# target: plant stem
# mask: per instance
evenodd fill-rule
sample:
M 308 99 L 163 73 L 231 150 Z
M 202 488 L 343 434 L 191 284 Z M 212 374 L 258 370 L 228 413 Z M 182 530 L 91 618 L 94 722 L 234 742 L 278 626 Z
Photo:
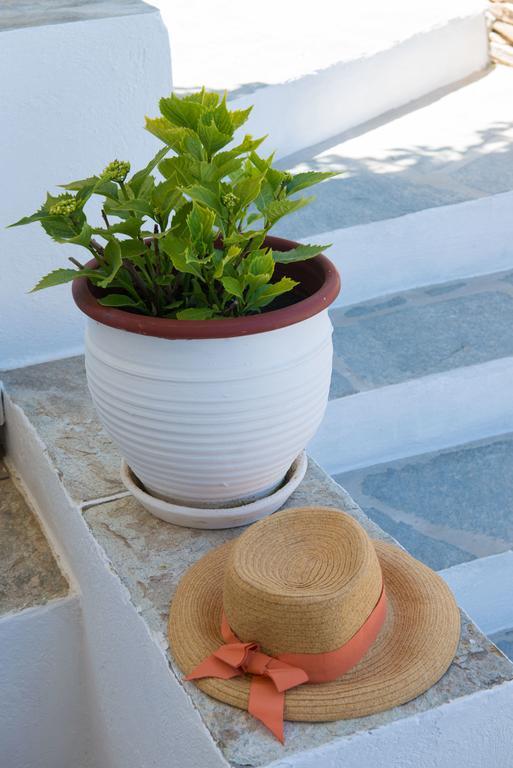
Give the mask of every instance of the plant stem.
M 102 217 L 105 223 L 107 228 L 110 228 L 110 224 L 108 219 L 104 208 L 102 208 L 101 215 L 102 213 Z
M 123 265 L 130 275 L 135 288 L 142 299 L 151 307 L 153 302 L 152 301 L 150 293 L 146 285 L 138 273 L 135 267 L 128 259 L 123 259 Z
M 78 268 L 83 269 L 86 267 L 76 259 L 73 257 L 68 257 L 68 260 L 73 264 L 78 267 Z

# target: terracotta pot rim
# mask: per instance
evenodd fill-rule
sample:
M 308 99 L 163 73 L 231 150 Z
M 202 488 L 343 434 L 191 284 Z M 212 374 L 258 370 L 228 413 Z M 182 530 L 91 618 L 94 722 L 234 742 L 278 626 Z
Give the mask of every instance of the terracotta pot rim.
M 305 298 L 289 306 L 255 315 L 240 317 L 203 320 L 179 320 L 138 315 L 118 308 L 106 307 L 99 304 L 91 288 L 88 278 L 76 278 L 72 284 L 73 298 L 78 307 L 90 318 L 105 325 L 129 332 L 166 339 L 206 339 L 235 337 L 266 332 L 289 326 L 307 319 L 327 309 L 338 295 L 340 288 L 340 277 L 334 264 L 323 253 L 305 262 L 298 262 L 297 265 L 307 265 L 306 269 L 315 273 L 314 278 L 321 282 L 320 286 Z M 267 236 L 265 243 L 277 250 L 289 250 L 297 246 L 297 242 L 272 236 Z M 93 259 L 87 266 L 94 267 L 96 263 Z M 308 285 L 302 280 L 302 287 L 308 289 Z

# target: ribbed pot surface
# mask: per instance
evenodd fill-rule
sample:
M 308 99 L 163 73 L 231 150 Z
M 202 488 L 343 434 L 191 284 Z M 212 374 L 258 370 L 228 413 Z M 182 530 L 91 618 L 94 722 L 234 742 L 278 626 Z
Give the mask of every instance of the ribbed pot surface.
M 326 309 L 293 325 L 267 332 L 229 338 L 199 339 L 166 339 L 132 333 L 89 320 L 86 335 L 86 365 L 88 382 L 92 397 L 104 427 L 137 477 L 153 495 L 191 505 L 222 505 L 263 495 L 280 484 L 292 463 L 316 431 L 326 409 L 332 366 L 332 326 Z

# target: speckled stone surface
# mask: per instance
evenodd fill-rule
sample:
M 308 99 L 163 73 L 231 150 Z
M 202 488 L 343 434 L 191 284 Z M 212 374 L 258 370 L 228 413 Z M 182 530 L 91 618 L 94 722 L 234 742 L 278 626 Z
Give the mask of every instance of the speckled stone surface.
M 513 665 L 463 616 L 463 632 L 457 656 L 449 671 L 431 690 L 411 703 L 368 717 L 330 723 L 285 723 L 286 745 L 282 746 L 246 713 L 211 699 L 189 682 L 185 685 L 203 719 L 226 758 L 234 766 L 261 766 L 290 754 L 305 750 L 421 712 L 458 697 L 493 686 L 513 677 Z M 88 508 L 84 515 L 94 535 L 104 549 L 114 568 L 130 592 L 132 600 L 152 631 L 167 645 L 166 626 L 169 601 L 185 569 L 211 548 L 240 535 L 241 529 L 204 531 L 182 528 L 164 523 L 148 514 L 132 497 Z M 324 505 L 343 509 L 356 517 L 374 538 L 389 538 L 367 518 L 347 494 L 311 461 L 305 480 L 285 506 Z M 181 675 L 169 656 L 172 672 L 181 680 Z
M 0 31 L 30 27 L 129 15 L 142 13 L 155 12 L 155 8 L 148 5 L 141 0 L 3 0 L 0 4 Z
M 211 548 L 240 535 L 241 529 L 206 531 L 176 527 L 153 517 L 129 496 L 109 502 L 93 502 L 121 489 L 119 478 L 119 456 L 98 424 L 87 390 L 81 357 L 64 360 L 1 374 L 8 396 L 22 408 L 46 446 L 68 492 L 78 501 L 89 500 L 82 512 L 92 534 L 105 552 L 113 570 L 127 588 L 134 606 L 154 636 L 167 648 L 166 628 L 169 602 L 184 571 Z M 456 698 L 489 688 L 513 678 L 513 665 L 464 616 L 462 636 L 456 659 L 444 677 L 429 691 L 409 704 L 369 717 L 323 724 L 285 723 L 286 745 L 282 746 L 257 722 L 246 713 L 211 699 L 189 682 L 185 686 L 206 725 L 228 762 L 237 768 L 262 766 L 288 755 L 314 748 L 432 708 Z M 311 461 L 305 478 L 286 506 L 324 505 L 342 509 L 355 516 L 374 538 L 391 538 L 366 516 L 348 494 Z M 170 672 L 180 680 L 182 676 L 169 655 Z
M 369 516 L 390 533 L 412 554 L 437 571 L 479 557 L 485 557 L 513 548 L 513 433 L 500 436 L 340 474 L 335 479 L 344 486 Z
M 405 381 L 513 355 L 513 337 L 509 331 L 513 318 L 513 285 L 509 271 L 459 281 L 409 290 L 386 298 L 380 298 L 345 307 L 334 308 L 330 313 L 334 328 L 334 372 L 343 376 L 346 387 L 339 387 L 336 397 Z M 337 384 L 332 381 L 332 392 Z
M 52 462 L 63 479 L 68 492 L 76 502 L 80 502 L 111 495 L 125 490 L 120 479 L 120 456 L 99 423 L 87 388 L 83 357 L 81 356 L 0 373 L 0 378 L 13 402 L 21 408 L 48 449 Z
M 68 592 L 68 585 L 58 566 L 40 527 L 24 500 L 10 479 L 0 479 L 0 616 L 6 613 L 20 611 L 26 608 L 43 604 L 53 599 L 66 596 Z

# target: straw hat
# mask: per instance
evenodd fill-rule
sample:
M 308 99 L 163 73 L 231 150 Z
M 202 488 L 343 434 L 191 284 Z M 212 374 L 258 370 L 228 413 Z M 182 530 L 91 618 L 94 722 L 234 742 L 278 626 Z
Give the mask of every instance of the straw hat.
M 171 605 L 168 629 L 171 649 L 181 670 L 192 677 L 202 690 L 220 701 L 252 711 L 281 739 L 280 715 L 262 710 L 284 707 L 285 720 L 324 721 L 365 716 L 407 702 L 428 689 L 445 673 L 455 655 L 460 633 L 459 611 L 447 585 L 437 574 L 394 545 L 370 540 L 363 528 L 350 516 L 335 509 L 316 507 L 285 510 L 252 525 L 237 539 L 212 550 L 184 574 Z M 257 700 L 258 685 L 282 688 L 283 703 Z

